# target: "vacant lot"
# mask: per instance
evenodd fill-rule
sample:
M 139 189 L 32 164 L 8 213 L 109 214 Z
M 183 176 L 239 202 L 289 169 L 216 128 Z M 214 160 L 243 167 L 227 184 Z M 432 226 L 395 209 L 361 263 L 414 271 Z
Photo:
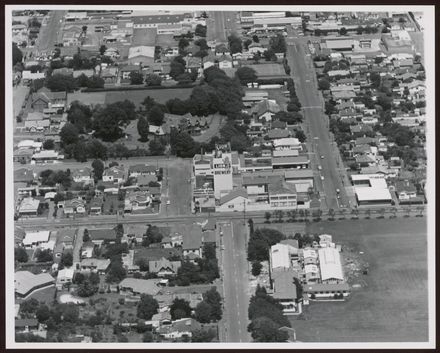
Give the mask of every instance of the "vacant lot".
M 296 330 L 298 340 L 306 342 L 396 342 L 428 341 L 427 245 L 426 220 L 417 218 L 398 219 L 369 220 L 330 222 L 322 222 L 309 225 L 308 231 L 315 233 L 324 233 L 332 234 L 336 242 L 348 245 L 358 251 L 364 252 L 364 260 L 369 263 L 369 274 L 362 277 L 363 287 L 353 290 L 351 297 L 345 302 L 331 303 L 313 303 L 305 308 L 305 321 L 292 319 L 292 325 Z
M 192 91 L 192 88 L 182 88 L 180 89 L 170 89 L 148 90 L 134 90 L 106 92 L 105 104 L 109 104 L 127 99 L 133 102 L 136 106 L 138 108 L 145 98 L 149 96 L 154 99 L 158 102 L 164 104 L 170 99 L 175 98 L 179 98 L 183 100 L 188 99 Z
M 67 96 L 67 103 L 68 107 L 73 101 L 78 101 L 86 105 L 98 105 L 98 104 L 102 105 L 105 103 L 106 97 L 106 92 L 92 92 L 88 93 L 77 92 L 73 93 L 69 93 Z
M 305 223 L 303 222 L 289 223 L 274 223 L 268 224 L 261 222 L 262 223 L 255 222 L 254 225 L 255 228 L 264 228 L 275 229 L 281 232 L 287 236 L 292 235 L 293 235 L 298 232 L 300 233 L 304 233 L 305 229 Z

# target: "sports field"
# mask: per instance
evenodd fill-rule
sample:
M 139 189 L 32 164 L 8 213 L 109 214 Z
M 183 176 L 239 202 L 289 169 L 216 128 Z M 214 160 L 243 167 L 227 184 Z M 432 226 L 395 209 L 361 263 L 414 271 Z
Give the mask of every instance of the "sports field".
M 313 223 L 307 228 L 310 233 L 331 233 L 335 242 L 344 244 L 364 253 L 365 260 L 369 263 L 369 274 L 361 277 L 362 288 L 354 289 L 350 298 L 345 302 L 334 302 L 312 303 L 304 308 L 306 320 L 292 319 L 292 327 L 296 329 L 297 340 L 305 342 L 410 342 L 428 340 L 427 245 L 426 218 L 398 218 L 392 219 L 327 222 Z

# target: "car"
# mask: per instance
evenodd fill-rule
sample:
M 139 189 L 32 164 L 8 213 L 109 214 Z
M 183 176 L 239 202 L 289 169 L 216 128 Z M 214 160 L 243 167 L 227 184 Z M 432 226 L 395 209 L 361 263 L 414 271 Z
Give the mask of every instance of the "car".
M 324 159 L 324 155 L 321 155 L 320 158 L 323 159 Z
M 337 195 L 337 199 L 340 199 L 340 195 Z
M 322 170 L 322 166 L 318 166 L 318 170 Z
M 223 244 L 221 248 L 223 250 L 225 250 L 225 246 Z
M 340 191 L 339 189 L 338 189 L 336 189 L 336 193 L 338 193 L 339 195 Z
M 321 175 L 321 180 L 324 180 L 324 176 Z
M 167 200 L 166 203 L 166 205 L 170 205 L 170 200 Z

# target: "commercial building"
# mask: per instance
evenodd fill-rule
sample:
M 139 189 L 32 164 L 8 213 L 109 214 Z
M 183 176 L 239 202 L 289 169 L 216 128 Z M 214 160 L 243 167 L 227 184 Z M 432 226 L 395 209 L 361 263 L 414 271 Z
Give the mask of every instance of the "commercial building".
M 129 49 L 128 58 L 126 62 L 128 64 L 136 65 L 140 65 L 143 67 L 150 67 L 152 66 L 154 62 L 154 58 L 155 48 L 154 46 L 138 46 L 136 47 L 132 47 Z
M 321 276 L 321 280 L 323 284 L 337 284 L 343 282 L 344 280 L 341 261 L 339 251 L 335 248 L 329 247 L 319 248 L 318 252 L 319 264 Z
M 389 190 L 385 179 L 383 175 L 379 174 L 360 174 L 358 175 L 351 175 L 352 182 L 354 186 L 357 201 L 359 205 L 381 205 L 392 204 L 393 200 Z
M 157 28 L 161 25 L 172 25 L 180 23 L 185 19 L 185 14 L 178 14 L 174 15 L 168 14 L 163 14 L 159 15 L 137 16 L 133 16 L 132 20 L 133 20 L 133 29 L 144 28 Z

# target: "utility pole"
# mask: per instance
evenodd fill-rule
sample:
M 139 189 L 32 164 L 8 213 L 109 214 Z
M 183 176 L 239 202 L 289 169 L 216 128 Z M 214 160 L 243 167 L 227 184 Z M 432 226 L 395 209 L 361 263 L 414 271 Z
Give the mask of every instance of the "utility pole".
M 243 224 L 246 225 L 246 201 L 244 201 L 243 217 Z

